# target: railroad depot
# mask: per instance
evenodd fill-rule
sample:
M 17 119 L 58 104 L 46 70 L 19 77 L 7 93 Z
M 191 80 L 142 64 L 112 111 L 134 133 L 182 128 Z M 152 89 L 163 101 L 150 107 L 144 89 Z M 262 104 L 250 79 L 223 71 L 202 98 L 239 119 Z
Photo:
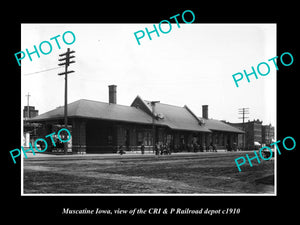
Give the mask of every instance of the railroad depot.
M 104 102 L 82 99 L 76 101 L 68 104 L 68 129 L 71 133 L 72 137 L 68 145 L 68 152 L 76 153 L 117 153 L 118 147 L 123 146 L 126 151 L 136 151 L 141 149 L 141 145 L 144 145 L 146 151 L 152 151 L 154 145 L 153 140 L 160 145 L 168 145 L 172 152 L 187 151 L 200 151 L 207 150 L 209 145 L 213 145 L 217 150 L 224 149 L 233 149 L 239 146 L 238 140 L 238 135 L 245 132 L 228 124 L 218 120 L 208 118 L 208 105 L 202 105 L 203 114 L 201 118 L 197 116 L 186 105 L 182 107 L 156 102 L 149 101 L 142 99 L 139 95 L 135 98 L 130 106 L 119 105 L 116 101 L 117 97 L 116 85 L 109 85 L 109 102 Z M 55 109 L 31 118 L 27 118 L 26 123 L 33 128 L 27 130 L 30 134 L 30 142 L 34 142 L 38 138 L 57 131 L 64 126 L 64 107 L 59 107 Z M 52 145 L 51 140 L 49 140 L 47 151 L 58 151 Z

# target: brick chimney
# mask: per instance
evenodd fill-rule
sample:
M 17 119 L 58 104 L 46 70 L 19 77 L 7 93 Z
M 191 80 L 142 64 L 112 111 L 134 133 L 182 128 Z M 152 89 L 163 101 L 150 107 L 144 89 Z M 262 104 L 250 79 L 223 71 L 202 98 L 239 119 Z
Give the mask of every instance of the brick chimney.
M 208 119 L 208 105 L 202 105 L 202 118 L 207 119 Z
M 116 94 L 117 90 L 116 92 L 117 86 L 115 85 L 111 85 L 107 86 L 109 87 L 109 103 L 112 104 L 116 104 L 117 102 L 117 92 Z

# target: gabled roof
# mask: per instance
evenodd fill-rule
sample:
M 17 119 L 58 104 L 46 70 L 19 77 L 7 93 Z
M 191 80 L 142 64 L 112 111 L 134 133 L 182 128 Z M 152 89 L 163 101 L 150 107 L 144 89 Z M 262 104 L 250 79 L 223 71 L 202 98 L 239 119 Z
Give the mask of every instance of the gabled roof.
M 89 118 L 107 120 L 121 121 L 128 122 L 148 124 L 152 124 L 152 119 L 143 111 L 133 107 L 120 105 L 116 104 L 112 104 L 101 102 L 83 99 L 68 104 L 68 118 L 76 118 L 74 117 Z M 48 120 L 59 119 L 64 119 L 64 107 L 59 107 L 55 109 L 47 112 L 36 117 L 30 119 L 29 121 L 36 121 L 36 122 Z
M 171 129 L 178 130 L 196 131 L 207 132 L 212 132 L 204 126 L 202 126 L 200 121 L 191 111 L 187 106 L 181 107 L 167 104 L 159 103 L 155 103 L 155 118 L 156 116 L 155 124 L 164 125 L 170 127 Z M 137 107 L 146 112 L 152 115 L 152 110 L 151 101 L 144 100 L 138 95 L 133 102 L 131 106 Z
M 127 106 L 107 103 L 90 100 L 82 99 L 68 104 L 68 118 L 85 118 L 116 121 L 144 124 L 152 124 L 152 111 L 151 102 L 142 99 L 141 97 L 137 96 L 131 106 Z M 155 103 L 155 124 L 166 126 L 175 130 L 180 130 L 204 132 L 211 132 L 211 130 L 232 132 L 239 133 L 244 133 L 243 131 L 230 125 L 220 121 L 211 119 L 204 119 L 200 117 L 196 117 L 194 113 L 186 106 L 182 107 L 160 103 Z M 35 117 L 28 119 L 29 122 L 38 122 L 54 120 L 59 120 L 64 118 L 64 107 L 59 107 Z M 200 123 L 204 120 L 204 124 Z
M 204 121 L 205 127 L 211 130 L 216 131 L 234 132 L 235 133 L 243 133 L 245 132 L 241 130 L 228 124 L 218 120 L 212 119 L 206 119 L 199 117 L 199 119 Z
M 171 129 L 180 130 L 188 130 L 195 131 L 208 132 L 212 132 L 204 126 L 200 126 L 200 121 L 194 117 L 194 116 L 187 107 L 180 107 L 161 103 L 157 103 L 155 107 L 155 109 L 156 113 L 161 114 L 163 115 L 163 119 L 159 119 L 156 123 L 169 126 Z

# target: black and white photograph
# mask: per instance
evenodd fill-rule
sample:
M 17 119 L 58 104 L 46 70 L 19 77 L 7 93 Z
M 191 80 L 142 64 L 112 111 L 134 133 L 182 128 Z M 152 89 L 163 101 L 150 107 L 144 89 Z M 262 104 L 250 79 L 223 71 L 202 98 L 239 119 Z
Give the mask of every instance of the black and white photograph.
M 276 116 L 276 79 L 277 65 L 282 61 L 287 65 L 293 58 L 287 53 L 281 58 L 276 48 L 277 23 L 192 23 L 194 13 L 190 10 L 171 20 L 168 14 L 159 24 L 143 23 L 112 23 L 108 24 L 94 23 L 67 24 L 57 23 L 21 23 L 21 51 L 16 56 L 16 64 L 21 63 L 21 136 L 22 156 L 17 156 L 17 151 L 11 154 L 21 158 L 21 192 L 23 196 L 60 195 L 172 195 L 208 196 L 244 195 L 277 196 L 276 158 L 278 154 L 276 148 Z M 290 139 L 285 142 L 290 147 Z
M 298 162 L 297 137 L 298 132 L 297 87 L 297 21 L 296 4 L 285 2 L 273 3 L 255 2 L 198 2 L 194 5 L 180 6 L 174 2 L 166 4 L 150 2 L 121 3 L 111 2 L 45 2 L 37 4 L 30 2 L 4 6 L 2 41 L 3 52 L 2 95 L 6 101 L 2 104 L 3 173 L 6 179 L 1 180 L 4 195 L 2 215 L 4 220 L 37 223 L 46 221 L 50 223 L 91 223 L 126 223 L 136 219 L 143 223 L 153 220 L 157 223 L 192 222 L 212 224 L 251 221 L 268 224 L 284 218 L 288 221 L 296 219 L 299 207 L 294 203 L 299 194 L 297 183 Z

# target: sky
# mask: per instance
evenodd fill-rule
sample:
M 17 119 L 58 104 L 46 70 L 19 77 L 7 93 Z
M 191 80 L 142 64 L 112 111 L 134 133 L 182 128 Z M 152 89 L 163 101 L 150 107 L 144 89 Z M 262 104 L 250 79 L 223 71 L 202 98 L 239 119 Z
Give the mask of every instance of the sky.
M 186 105 L 198 116 L 202 116 L 202 105 L 208 105 L 208 117 L 233 122 L 242 122 L 238 113 L 239 108 L 249 108 L 249 120 L 258 119 L 263 120 L 263 124 L 276 124 L 276 69 L 269 61 L 270 73 L 266 76 L 250 77 L 250 84 L 244 77 L 237 88 L 231 75 L 245 70 L 249 73 L 261 62 L 266 62 L 277 55 L 276 50 L 276 24 L 205 24 L 197 23 L 185 24 L 181 21 L 179 29 L 176 24 L 172 22 L 172 30 L 166 34 L 159 32 L 159 38 L 155 32 L 151 34 L 152 40 L 146 36 L 140 40 L 139 46 L 133 34 L 140 30 L 153 30 L 153 24 L 58 24 L 21 24 L 21 51 L 34 51 L 34 45 L 38 48 L 41 42 L 48 41 L 52 44 L 52 52 L 47 55 L 40 54 L 40 58 L 35 54 L 31 55 L 32 61 L 26 56 L 21 62 L 21 101 L 22 109 L 27 103 L 26 95 L 30 93 L 29 104 L 39 110 L 39 115 L 64 104 L 64 76 L 57 75 L 65 69 L 58 66 L 59 54 L 65 53 L 68 48 L 75 51 L 75 63 L 70 65 L 69 70 L 75 70 L 68 77 L 68 103 L 81 99 L 87 99 L 104 102 L 108 102 L 108 85 L 117 84 L 117 104 L 130 106 L 137 94 L 146 100 L 157 100 L 163 103 L 180 106 Z M 77 39 L 70 45 L 65 44 L 61 38 L 66 31 L 72 31 Z M 60 34 L 58 39 L 61 49 L 58 48 L 54 40 L 49 39 Z M 71 35 L 65 35 L 67 42 L 72 40 Z M 45 52 L 48 45 L 43 45 Z M 263 65 L 260 70 L 265 71 Z

